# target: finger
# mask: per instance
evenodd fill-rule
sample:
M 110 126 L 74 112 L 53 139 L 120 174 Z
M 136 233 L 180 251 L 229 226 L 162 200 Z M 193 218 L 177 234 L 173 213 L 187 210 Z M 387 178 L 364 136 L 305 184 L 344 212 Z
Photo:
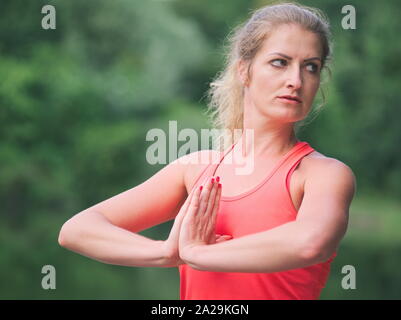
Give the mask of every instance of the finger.
M 190 200 L 189 203 L 189 210 L 188 208 L 189 213 L 194 214 L 196 213 L 199 207 L 199 203 L 202 187 L 203 186 L 199 186 L 195 188 L 193 195 Z
M 216 238 L 216 243 L 222 242 L 224 241 L 231 240 L 233 237 L 229 235 L 224 235 L 222 236 L 217 239 Z
M 214 182 L 214 178 L 212 177 L 210 177 L 204 187 L 201 194 L 200 200 L 200 204 L 198 214 L 201 216 L 203 216 L 203 214 L 207 208 L 208 202 L 210 196 L 210 192 L 212 189 Z
M 214 209 L 218 194 L 218 187 L 219 183 L 215 181 L 215 184 L 211 192 L 210 197 L 208 203 L 208 207 L 204 214 L 203 219 L 204 224 L 203 227 L 203 231 L 205 235 L 209 242 L 214 240 L 213 236 L 215 233 L 215 224 L 213 216 L 213 209 Z
M 176 217 L 176 219 L 182 219 L 185 214 L 187 211 L 192 198 L 196 190 L 194 187 L 188 195 L 184 203 L 181 208 Z
M 212 212 L 213 209 L 216 196 L 217 193 L 218 183 L 216 179 L 214 179 L 213 184 L 211 188 L 209 196 L 205 210 L 203 213 L 204 218 L 209 220 L 209 217 Z
M 207 201 L 207 203 L 205 198 L 205 209 L 201 209 L 199 215 L 199 220 L 200 231 L 208 243 L 214 242 L 214 235 L 215 233 L 213 228 L 213 230 L 208 226 L 210 225 L 211 213 L 213 209 L 215 199 L 217 191 L 217 187 L 218 183 L 217 183 L 215 178 L 212 178 L 210 182 L 212 184 Z
M 214 232 L 216 222 L 217 218 L 217 214 L 219 210 L 220 205 L 220 201 L 222 192 L 222 184 L 220 183 L 218 183 L 217 189 L 217 193 L 215 199 L 214 204 L 211 215 L 210 215 L 208 227 L 209 232 Z
M 189 194 L 188 195 L 186 200 L 187 200 L 185 204 L 186 206 L 187 207 L 188 207 L 191 200 L 193 196 L 196 191 L 196 187 L 193 187 Z
M 188 200 L 188 207 L 186 211 L 186 213 L 183 224 L 187 225 L 192 219 L 194 219 L 195 214 L 199 207 L 199 197 L 201 193 L 201 186 L 194 188 L 192 195 Z
M 232 237 L 229 235 L 225 235 L 217 234 L 216 233 L 215 238 L 218 239 L 222 237 Z
M 195 188 L 193 188 L 187 197 L 185 201 L 175 218 L 175 220 L 168 239 L 172 239 L 174 242 L 174 239 L 178 239 L 179 237 L 180 231 L 182 227 L 184 219 L 186 215 L 190 202 L 193 197 L 195 192 Z

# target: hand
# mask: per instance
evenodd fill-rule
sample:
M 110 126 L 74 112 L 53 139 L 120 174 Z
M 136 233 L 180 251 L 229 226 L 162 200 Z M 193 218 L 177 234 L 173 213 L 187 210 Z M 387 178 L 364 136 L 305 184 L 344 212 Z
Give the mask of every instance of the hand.
M 183 219 L 187 213 L 189 205 L 196 190 L 195 191 L 195 187 L 190 193 L 181 208 L 175 219 L 174 223 L 167 240 L 163 244 L 166 255 L 171 262 L 167 264 L 178 265 L 186 263 L 180 258 L 179 251 L 179 236 L 182 223 Z M 231 238 L 231 236 L 225 235 L 216 234 L 214 240 L 216 243 L 224 241 Z
M 216 219 L 222 191 L 222 186 L 218 180 L 210 177 L 201 191 L 202 186 L 194 191 L 193 195 L 190 199 L 186 214 L 182 221 L 179 237 L 179 250 L 181 259 L 185 259 L 185 257 L 195 246 L 208 245 L 227 240 L 228 240 L 232 237 L 228 235 L 216 237 L 215 230 Z
M 194 188 L 189 194 L 186 200 L 182 206 L 176 217 L 168 238 L 164 243 L 164 248 L 167 256 L 170 261 L 171 259 L 171 264 L 176 264 L 177 266 L 186 263 L 180 259 L 179 250 L 179 234 L 181 227 L 182 222 L 188 208 L 190 202 L 194 193 Z

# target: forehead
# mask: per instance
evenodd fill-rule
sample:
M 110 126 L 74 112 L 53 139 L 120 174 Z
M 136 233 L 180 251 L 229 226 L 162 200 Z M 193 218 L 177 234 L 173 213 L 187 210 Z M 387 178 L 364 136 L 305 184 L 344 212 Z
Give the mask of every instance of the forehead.
M 292 24 L 281 25 L 274 29 L 268 36 L 264 42 L 257 55 L 264 55 L 275 52 L 283 53 L 292 57 L 306 58 L 314 56 L 322 57 L 322 45 L 318 35 L 297 25 Z

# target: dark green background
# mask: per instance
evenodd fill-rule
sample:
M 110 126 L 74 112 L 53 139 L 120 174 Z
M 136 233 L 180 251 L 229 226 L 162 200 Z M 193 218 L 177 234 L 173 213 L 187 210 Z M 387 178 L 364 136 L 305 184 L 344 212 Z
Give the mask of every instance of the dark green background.
M 151 143 L 144 139 L 151 128 L 168 128 L 168 120 L 178 120 L 178 129 L 191 128 L 198 130 L 209 127 L 204 96 L 209 83 L 222 66 L 223 41 L 231 29 L 249 16 L 250 10 L 266 5 L 269 1 L 223 0 L 131 0 L 43 1 L 1 0 L 0 7 L 0 285 L 0 299 L 179 299 L 178 269 L 132 268 L 102 264 L 64 249 L 57 244 L 58 233 L 63 223 L 73 215 L 92 205 L 143 182 L 163 166 L 151 166 L 146 162 L 145 153 Z M 328 102 L 318 118 L 301 132 L 299 138 L 308 142 L 321 153 L 339 159 L 351 167 L 357 177 L 358 189 L 351 208 L 349 229 L 342 242 L 327 285 L 322 294 L 321 299 L 400 299 L 401 295 L 401 182 L 400 69 L 401 43 L 399 38 L 401 2 L 397 0 L 377 1 L 313 0 L 300 3 L 320 8 L 330 17 L 334 39 L 334 56 L 331 80 L 325 87 Z M 44 4 L 54 4 L 57 14 L 57 30 L 43 30 L 41 9 Z M 356 30 L 343 30 L 341 8 L 350 3 L 357 9 Z M 41 268 L 47 264 L 55 266 L 57 273 L 56 290 L 43 290 Z M 356 270 L 356 290 L 343 290 L 341 285 L 343 265 L 353 265 Z M 165 239 L 171 226 L 170 221 L 142 233 L 156 239 Z

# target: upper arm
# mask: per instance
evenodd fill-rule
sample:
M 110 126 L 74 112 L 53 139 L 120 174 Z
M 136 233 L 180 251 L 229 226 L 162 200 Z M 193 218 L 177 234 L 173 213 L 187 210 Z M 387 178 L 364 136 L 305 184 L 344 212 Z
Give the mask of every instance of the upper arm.
M 184 180 L 186 165 L 181 161 L 185 156 L 170 163 L 144 182 L 130 189 L 103 201 L 79 213 L 77 216 L 86 212 L 95 211 L 104 215 L 109 221 L 115 225 L 133 232 L 138 232 L 167 221 L 175 217 L 187 197 L 187 193 Z
M 297 217 L 297 221 L 305 225 L 308 231 L 309 242 L 310 246 L 315 248 L 325 258 L 329 258 L 337 248 L 346 231 L 348 223 L 349 209 L 351 202 L 355 192 L 355 178 L 351 169 L 340 161 L 329 158 L 323 158 L 319 159 L 314 159 L 307 172 L 304 188 L 304 196 Z

